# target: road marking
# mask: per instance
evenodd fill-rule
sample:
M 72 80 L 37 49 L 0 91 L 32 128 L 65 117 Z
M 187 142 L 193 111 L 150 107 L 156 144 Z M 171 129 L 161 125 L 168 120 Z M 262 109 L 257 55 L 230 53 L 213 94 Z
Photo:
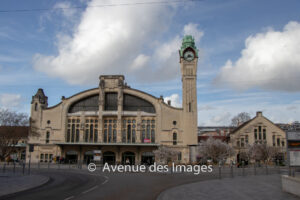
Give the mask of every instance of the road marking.
M 108 182 L 107 178 L 102 184 L 103 185 Z
M 108 182 L 109 178 L 106 176 L 102 176 L 106 179 L 102 184 L 102 185 L 106 184 Z
M 99 186 L 97 185 L 81 193 L 82 194 L 88 193 L 89 192 L 97 188 Z
M 63 199 L 65 200 L 69 200 L 73 198 L 74 198 L 74 196 L 70 196 L 70 197 Z

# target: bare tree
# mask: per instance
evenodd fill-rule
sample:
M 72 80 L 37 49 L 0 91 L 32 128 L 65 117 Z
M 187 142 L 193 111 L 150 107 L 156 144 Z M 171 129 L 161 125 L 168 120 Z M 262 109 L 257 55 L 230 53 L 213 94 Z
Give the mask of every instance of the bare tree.
M 247 148 L 243 149 L 239 151 L 239 160 L 246 161 L 250 161 L 251 157 L 250 150 L 250 146 Z
M 234 151 L 232 147 L 225 142 L 222 141 L 218 139 L 214 139 L 213 137 L 209 137 L 206 141 L 201 143 L 198 148 L 199 154 L 200 157 L 206 159 L 212 159 L 214 163 L 218 163 L 219 161 L 223 161 L 232 155 Z
M 11 111 L 7 109 L 0 109 L 0 160 L 3 160 L 12 153 L 14 153 L 16 149 L 15 146 L 19 140 L 25 138 L 25 140 L 28 136 L 28 125 L 29 121 L 27 115 L 23 113 L 17 113 L 13 111 Z
M 180 153 L 172 148 L 164 146 L 159 146 L 158 149 L 153 151 L 154 154 L 156 159 L 156 162 L 160 164 L 166 164 L 170 161 L 174 161 L 178 159 L 177 158 L 178 154 Z
M 232 121 L 231 124 L 233 126 L 238 126 L 251 119 L 250 115 L 248 114 L 250 113 L 242 112 L 240 113 L 234 117 L 233 117 L 231 121 Z
M 0 126 L 28 126 L 29 124 L 29 120 L 28 116 L 24 113 L 19 113 L 12 111 L 11 111 L 7 109 L 0 109 Z
M 278 148 L 270 146 L 266 145 L 268 144 L 262 144 L 256 143 L 252 145 L 249 148 L 250 157 L 256 161 L 265 161 L 263 162 L 268 163 L 274 156 L 278 154 Z

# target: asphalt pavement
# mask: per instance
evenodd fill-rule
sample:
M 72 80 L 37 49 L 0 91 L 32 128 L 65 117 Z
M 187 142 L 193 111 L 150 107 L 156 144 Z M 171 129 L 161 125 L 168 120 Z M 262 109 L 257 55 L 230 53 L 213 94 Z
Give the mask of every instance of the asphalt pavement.
M 58 200 L 60 199 L 65 200 L 78 199 L 82 200 L 86 199 L 89 200 L 98 199 L 113 200 L 117 199 L 132 200 L 139 199 L 148 200 L 155 200 L 162 193 L 173 187 L 177 188 L 178 186 L 196 182 L 208 182 L 219 178 L 218 170 L 216 170 L 212 173 L 204 173 L 197 175 L 182 173 L 108 173 L 104 173 L 99 170 L 94 172 L 90 172 L 86 169 L 79 170 L 74 168 L 66 169 L 62 169 L 58 168 L 54 169 L 45 169 L 32 169 L 32 174 L 49 177 L 50 181 L 39 187 L 0 198 L 0 199 L 35 200 Z M 246 175 L 253 174 L 253 170 L 250 169 L 244 173 L 241 169 L 236 169 L 235 175 Z M 230 170 L 227 169 L 222 171 L 222 179 L 220 182 L 228 180 L 224 177 L 230 177 Z M 186 190 L 181 190 L 181 199 L 189 199 Z M 261 174 L 253 177 L 260 177 L 265 171 L 263 168 L 255 174 Z M 277 169 L 270 170 L 267 173 L 278 173 Z M 240 178 L 247 178 L 245 177 L 235 177 L 231 179 L 234 182 Z M 246 188 L 247 184 L 243 186 Z

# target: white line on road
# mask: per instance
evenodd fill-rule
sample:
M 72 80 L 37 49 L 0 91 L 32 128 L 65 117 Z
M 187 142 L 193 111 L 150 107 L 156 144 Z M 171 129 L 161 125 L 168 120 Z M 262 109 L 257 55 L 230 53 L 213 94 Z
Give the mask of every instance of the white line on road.
M 88 193 L 89 192 L 97 188 L 99 186 L 97 185 L 81 193 L 82 194 Z
M 103 185 L 108 182 L 108 179 L 107 179 L 101 184 Z
M 70 197 L 63 199 L 65 200 L 69 200 L 73 198 L 74 198 L 74 196 L 70 196 Z

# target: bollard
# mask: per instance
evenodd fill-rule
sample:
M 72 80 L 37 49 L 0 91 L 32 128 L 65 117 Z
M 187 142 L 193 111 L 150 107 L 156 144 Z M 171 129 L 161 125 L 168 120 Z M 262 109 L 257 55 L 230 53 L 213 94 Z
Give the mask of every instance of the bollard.
M 15 169 L 16 165 L 15 167 L 15 162 L 13 162 L 13 172 L 15 175 Z
M 245 176 L 245 164 L 243 160 L 242 163 L 242 176 Z
M 31 163 L 29 159 L 28 168 L 28 173 L 30 176 L 30 173 Z
M 219 179 L 222 179 L 221 174 L 221 162 L 219 162 Z
M 22 165 L 23 171 L 22 169 L 23 176 L 25 172 L 25 163 L 23 163 Z
M 5 173 L 6 167 L 6 163 L 4 163 L 3 168 L 3 173 Z

